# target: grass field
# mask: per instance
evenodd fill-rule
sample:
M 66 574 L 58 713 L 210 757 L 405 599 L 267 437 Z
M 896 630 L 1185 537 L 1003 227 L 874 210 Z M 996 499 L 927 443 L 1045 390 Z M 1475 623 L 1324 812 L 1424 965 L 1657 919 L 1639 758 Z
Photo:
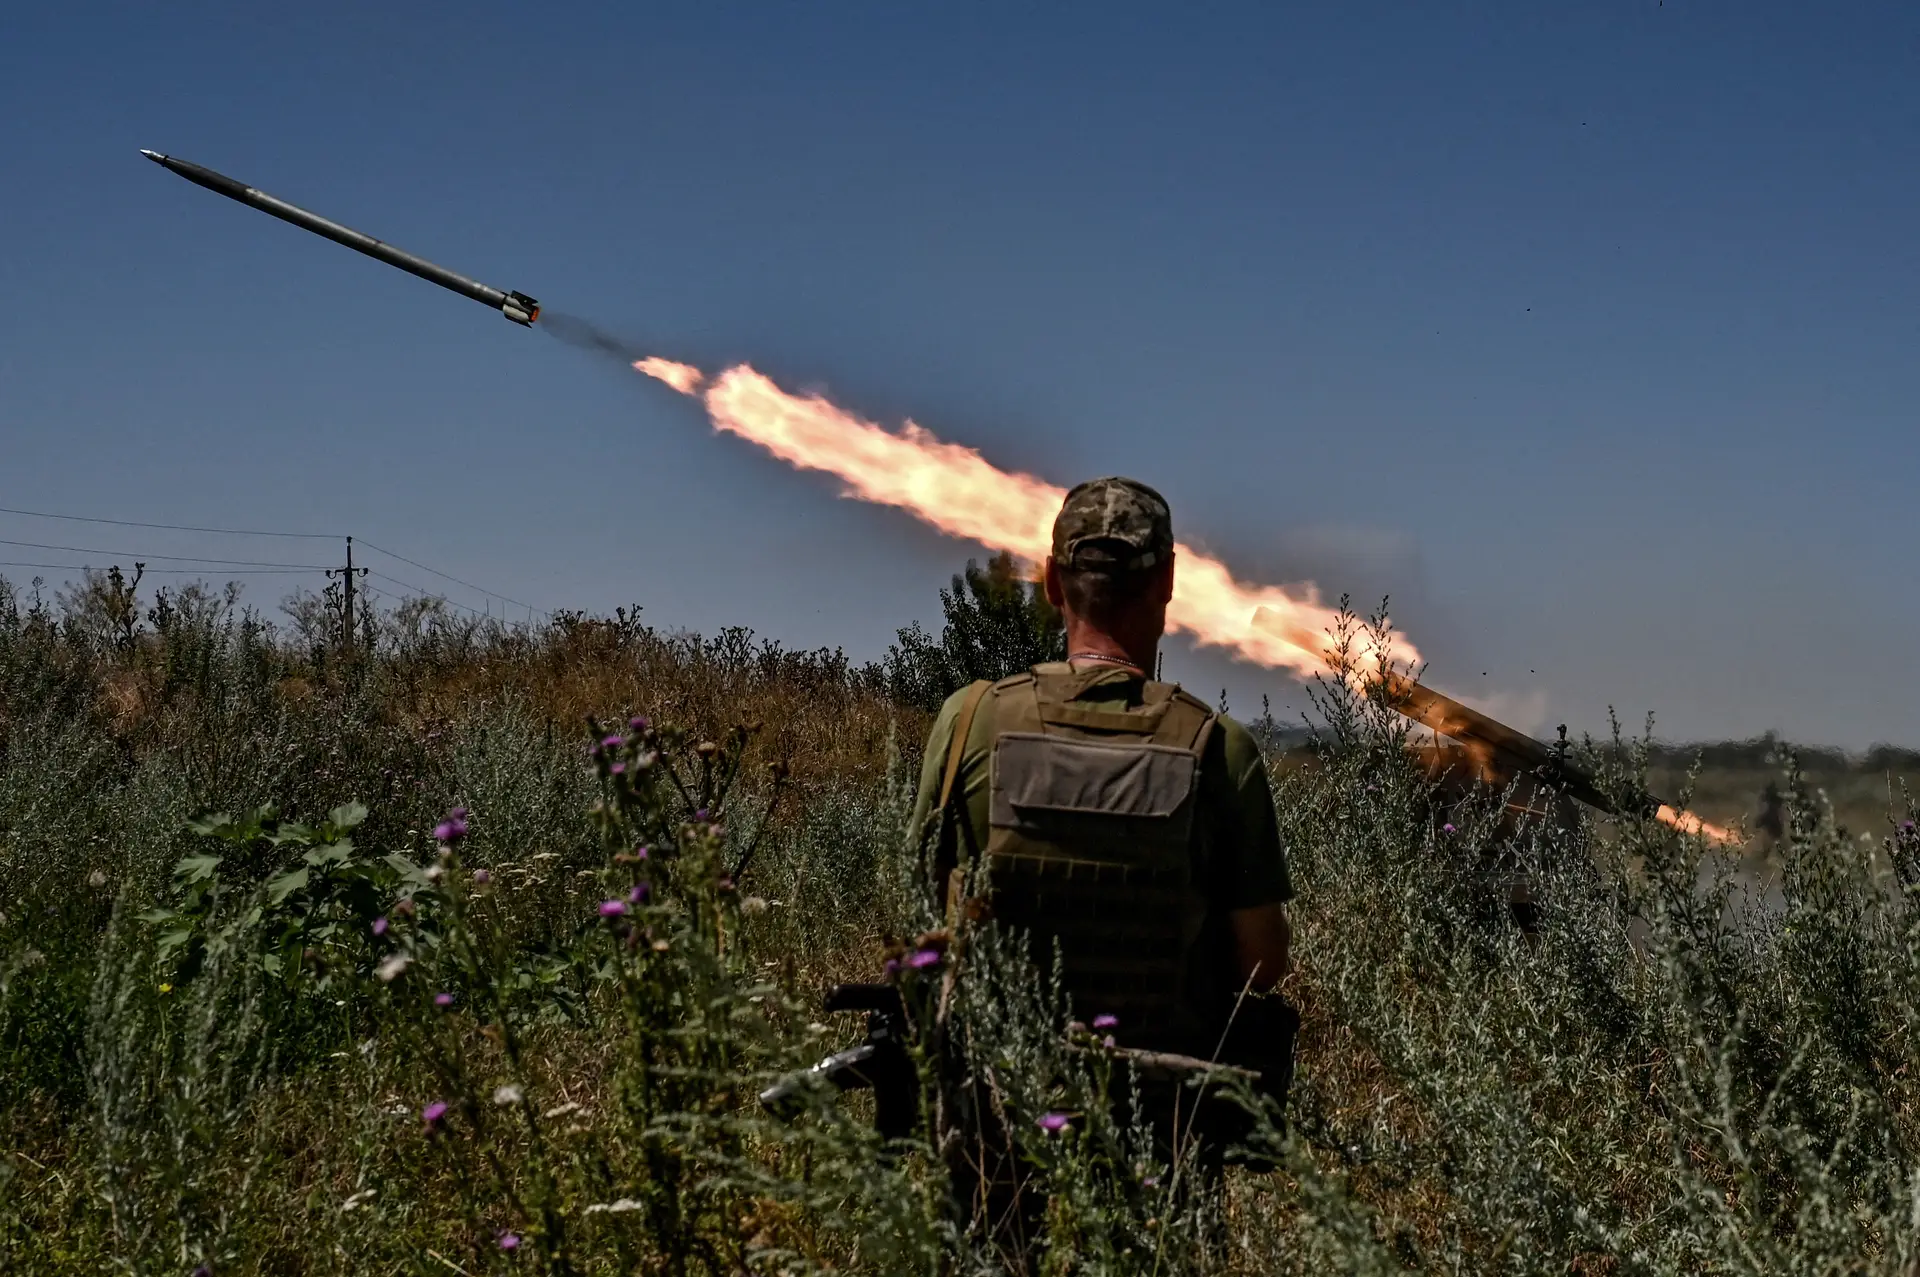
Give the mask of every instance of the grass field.
M 1698 754 L 1692 802 L 1708 818 L 1768 825 L 1744 864 L 1642 821 L 1510 830 L 1493 800 L 1442 810 L 1409 758 L 1394 714 L 1330 685 L 1311 766 L 1274 766 L 1278 808 L 1293 860 L 1302 1043 L 1287 1132 L 1255 1129 L 1276 1171 L 1233 1170 L 1217 1188 L 1106 1117 L 1109 1057 L 1068 1047 L 1067 1013 L 992 926 L 935 936 L 904 826 L 928 699 L 892 670 L 730 634 L 660 634 L 630 617 L 561 616 L 532 631 L 457 620 L 429 602 L 370 617 L 347 649 L 319 605 L 275 628 L 198 589 L 139 601 L 102 578 L 57 602 L 0 592 L 0 1245 L 16 1273 L 994 1272 L 1010 1264 L 948 1207 L 942 1158 L 921 1144 L 881 1147 L 864 1098 L 819 1095 L 792 1125 L 762 1115 L 752 1095 L 854 1038 L 858 1024 L 816 1009 L 832 981 L 875 978 L 887 952 L 935 955 L 897 978 L 918 1014 L 950 997 L 956 1059 L 989 1087 L 1047 1210 L 1031 1262 L 1044 1272 L 1912 1272 L 1920 1256 L 1913 1033 L 1920 1010 L 1920 920 L 1908 898 L 1920 855 L 1897 784 L 1915 758 L 1804 753 L 1798 770 L 1754 744 L 1682 752 L 1614 741 L 1587 757 L 1607 785 L 1679 794 Z M 1536 928 L 1513 926 L 1503 885 L 1519 874 L 1534 884 Z M 1740 908 L 1741 882 L 1758 870 L 1770 880 L 1765 909 Z

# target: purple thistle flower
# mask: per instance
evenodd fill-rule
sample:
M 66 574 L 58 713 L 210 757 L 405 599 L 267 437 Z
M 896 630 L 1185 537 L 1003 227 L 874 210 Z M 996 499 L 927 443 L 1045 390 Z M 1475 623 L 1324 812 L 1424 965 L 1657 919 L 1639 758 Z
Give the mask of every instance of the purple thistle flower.
M 611 750 L 621 748 L 625 743 L 624 738 L 618 735 L 610 735 L 601 740 L 601 745 L 604 749 Z
M 650 885 L 643 882 L 634 885 L 629 891 L 628 898 L 632 903 L 639 904 L 645 903 L 649 899 L 650 893 Z
M 631 717 L 629 724 L 631 730 L 637 733 L 646 731 L 650 725 L 647 717 L 642 715 Z
M 1049 1112 L 1038 1119 L 1037 1125 L 1044 1131 L 1050 1134 L 1055 1134 L 1065 1129 L 1070 1121 L 1066 1114 L 1058 1112 Z
M 521 1243 L 520 1237 L 510 1231 L 502 1233 L 498 1239 L 498 1247 L 504 1251 L 512 1252 L 518 1249 Z
M 489 871 L 483 868 L 475 871 L 473 875 L 473 880 L 476 884 L 485 885 L 489 883 L 491 877 Z
M 453 994 L 446 992 L 442 992 L 435 995 L 433 1000 L 436 1007 L 443 1009 L 451 1007 L 455 1000 Z
M 387 917 L 382 916 L 376 918 L 371 925 L 372 934 L 376 937 L 382 937 L 388 932 L 389 924 Z
M 635 848 L 633 855 L 640 860 L 647 860 L 650 856 L 650 848 L 645 845 L 641 845 Z
M 1450 835 L 1456 832 L 1455 826 L 1451 823 L 1445 823 L 1442 828 L 1442 832 Z
M 613 775 L 620 775 L 625 773 L 626 765 L 622 762 L 615 761 L 609 765 L 609 772 Z
M 701 808 L 696 811 L 693 816 L 693 821 L 704 823 L 710 819 L 710 814 L 707 808 Z
M 1900 828 L 1902 832 L 1911 834 L 1916 830 L 1916 823 L 1912 820 L 1906 820 L 1901 823 Z
M 914 952 L 907 960 L 908 965 L 917 970 L 925 970 L 936 966 L 942 961 L 942 956 L 938 951 L 931 949 L 921 949 Z
M 437 826 L 434 831 L 434 837 L 438 842 L 451 845 L 463 840 L 468 835 L 468 827 L 464 818 L 466 810 L 456 807 L 455 814 L 450 813 L 448 818 Z
M 902 964 L 898 959 L 892 958 L 888 958 L 884 964 L 884 970 L 887 975 L 897 975 L 902 969 Z
M 626 902 L 616 899 L 603 900 L 599 907 L 599 914 L 604 918 L 617 917 L 628 913 L 628 907 Z
M 448 1106 L 445 1102 L 435 1101 L 425 1106 L 421 1114 L 423 1122 L 430 1128 L 436 1127 L 444 1118 L 448 1110 Z
M 1117 1027 L 1119 1022 L 1115 1015 L 1104 1013 L 1093 1017 L 1092 1027 L 1096 1029 L 1112 1029 Z

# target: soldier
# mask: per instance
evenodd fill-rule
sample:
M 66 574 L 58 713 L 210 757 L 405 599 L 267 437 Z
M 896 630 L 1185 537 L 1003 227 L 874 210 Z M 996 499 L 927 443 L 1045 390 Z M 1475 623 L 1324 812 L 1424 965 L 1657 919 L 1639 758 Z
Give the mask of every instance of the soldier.
M 1035 960 L 1048 964 L 1058 944 L 1062 983 L 1080 1020 L 1113 1015 L 1122 1046 L 1228 1060 L 1220 1045 L 1243 989 L 1269 992 L 1289 970 L 1291 886 L 1263 759 L 1247 729 L 1176 686 L 1150 679 L 1174 586 L 1174 544 L 1168 506 L 1156 491 L 1131 479 L 1103 477 L 1069 491 L 1055 523 L 1043 581 L 1047 599 L 1064 614 L 1068 658 L 992 683 L 978 682 L 947 699 L 929 735 L 913 828 L 926 840 L 935 838 L 934 869 L 941 884 L 962 860 L 988 861 L 993 916 L 1032 935 Z M 1277 999 L 1261 999 L 1269 1025 L 1276 1008 L 1286 1013 L 1284 1066 L 1269 1043 L 1248 1042 L 1242 1061 L 1262 1070 L 1269 1088 L 1284 1088 L 1291 1049 L 1291 1011 Z

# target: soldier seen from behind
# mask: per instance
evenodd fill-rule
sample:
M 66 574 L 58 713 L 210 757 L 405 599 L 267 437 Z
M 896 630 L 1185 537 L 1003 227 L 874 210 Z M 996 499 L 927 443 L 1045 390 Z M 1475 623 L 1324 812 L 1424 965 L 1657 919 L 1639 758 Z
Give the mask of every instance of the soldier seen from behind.
M 1130 479 L 1104 477 L 1069 491 L 1054 526 L 1044 578 L 1045 597 L 1064 614 L 1068 657 L 995 682 L 977 682 L 947 698 L 930 733 L 913 823 L 951 907 L 967 866 L 986 865 L 991 915 L 999 926 L 1027 932 L 1040 970 L 1057 973 L 1077 1020 L 1107 1026 L 1120 1047 L 1238 1065 L 1259 1072 L 1261 1089 L 1281 1100 L 1291 1071 L 1293 1012 L 1273 991 L 1289 969 L 1291 887 L 1263 758 L 1247 729 L 1179 687 L 1152 679 L 1176 575 L 1168 504 L 1153 489 Z M 1197 1135 L 1203 1164 L 1217 1167 L 1232 1124 L 1193 1113 L 1193 1086 L 1143 1086 L 1146 1115 L 1169 1150 Z M 1001 1164 L 956 1167 L 957 1185 L 998 1228 L 1016 1227 L 1030 1209 L 993 1201 L 1018 1157 L 1003 1138 Z

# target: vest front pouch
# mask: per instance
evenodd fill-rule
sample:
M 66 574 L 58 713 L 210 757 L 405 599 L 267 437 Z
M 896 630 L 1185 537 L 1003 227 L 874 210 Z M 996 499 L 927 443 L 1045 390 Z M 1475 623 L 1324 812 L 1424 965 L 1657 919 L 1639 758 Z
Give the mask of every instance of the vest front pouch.
M 998 924 L 1027 935 L 1037 965 L 1054 971 L 1079 1016 L 1116 1015 L 1130 1044 L 1175 1051 L 1209 1050 L 1206 1027 L 1187 997 L 1192 960 L 1208 909 L 1202 888 L 1206 822 L 1200 809 L 1202 760 L 1215 716 L 1205 706 L 1169 685 L 1150 683 L 1119 696 L 1099 694 L 1102 675 L 1053 664 L 996 684 L 988 792 L 987 856 L 993 914 Z
M 1043 733 L 1006 732 L 996 739 L 991 769 L 990 804 L 991 841 L 1000 857 L 1020 857 L 1023 842 L 1049 846 L 1058 871 L 1071 872 L 1072 864 L 1153 871 L 1185 868 L 1194 823 L 1200 759 L 1191 750 L 1150 743 L 1079 739 Z

